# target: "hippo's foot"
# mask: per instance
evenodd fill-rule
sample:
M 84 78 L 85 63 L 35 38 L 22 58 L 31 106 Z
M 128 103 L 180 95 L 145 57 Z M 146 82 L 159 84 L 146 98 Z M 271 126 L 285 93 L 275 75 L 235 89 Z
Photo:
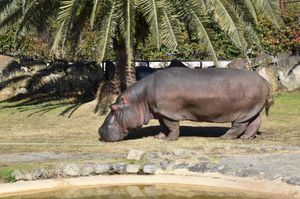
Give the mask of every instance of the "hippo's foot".
M 251 140 L 256 138 L 257 136 L 257 134 L 255 134 L 250 137 L 243 135 L 239 138 L 241 139 L 247 139 Z
M 257 133 L 259 128 L 260 128 L 261 123 L 261 119 L 260 115 L 259 115 L 255 117 L 251 120 L 250 121 L 248 126 L 245 132 L 240 138 L 243 139 L 253 139 L 257 137 Z
M 220 137 L 223 139 L 235 139 L 237 138 L 247 129 L 248 123 L 244 123 L 234 122 L 233 121 L 232 126 L 223 136 Z
M 238 136 L 230 134 L 224 134 L 224 135 L 220 137 L 223 139 L 228 140 L 232 139 L 236 139 Z
M 159 139 L 166 139 L 167 136 L 162 132 L 160 132 L 160 133 L 154 136 L 154 138 Z
M 179 132 L 179 123 L 178 121 L 170 120 L 165 118 L 160 120 L 159 121 L 161 126 L 164 133 L 161 133 L 157 135 L 159 138 L 161 137 L 160 134 L 163 134 L 164 137 L 161 138 L 164 139 L 168 141 L 174 141 L 178 140 Z
M 174 141 L 178 140 L 178 136 L 172 136 L 168 135 L 165 139 L 167 141 Z

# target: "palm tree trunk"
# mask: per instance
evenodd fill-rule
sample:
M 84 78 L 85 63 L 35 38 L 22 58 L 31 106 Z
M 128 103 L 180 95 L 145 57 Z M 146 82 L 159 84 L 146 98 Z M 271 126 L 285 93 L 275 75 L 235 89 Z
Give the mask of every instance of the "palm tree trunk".
M 133 61 L 132 60 L 128 60 L 128 52 L 126 52 L 126 47 L 125 42 L 118 40 L 117 42 L 115 39 L 114 44 L 115 49 L 117 52 L 117 57 L 116 74 L 113 82 L 116 84 L 120 84 L 119 85 L 120 92 L 123 92 L 127 88 L 136 82 L 135 71 L 135 66 Z M 134 56 L 129 56 L 129 57 L 133 57 Z
M 115 77 L 113 81 L 114 84 L 118 85 L 118 88 L 120 93 L 124 91 L 126 88 L 126 63 L 127 57 L 125 43 L 122 41 L 114 39 L 114 46 L 116 53 L 117 51 L 117 56 L 116 73 Z
M 126 88 L 130 87 L 130 86 L 136 82 L 135 68 L 135 64 L 133 60 L 130 65 L 131 66 L 127 66 L 126 69 Z

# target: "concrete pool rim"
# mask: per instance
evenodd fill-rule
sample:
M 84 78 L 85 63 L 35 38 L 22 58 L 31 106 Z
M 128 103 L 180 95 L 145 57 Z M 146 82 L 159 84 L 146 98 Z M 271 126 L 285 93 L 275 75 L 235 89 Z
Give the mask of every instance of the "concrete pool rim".
M 291 185 L 275 180 L 268 180 L 253 178 L 243 178 L 213 173 L 204 173 L 206 174 L 190 175 L 169 175 L 171 174 L 163 175 L 103 175 L 84 177 L 73 178 L 53 179 L 30 181 L 20 181 L 13 183 L 0 184 L 0 197 L 16 196 L 26 194 L 32 194 L 40 192 L 52 191 L 70 188 L 77 188 L 100 187 L 115 186 L 138 185 L 161 185 L 184 186 L 189 186 L 213 189 L 214 188 L 225 192 L 232 191 L 251 194 L 262 194 L 270 198 L 300 198 L 300 186 Z

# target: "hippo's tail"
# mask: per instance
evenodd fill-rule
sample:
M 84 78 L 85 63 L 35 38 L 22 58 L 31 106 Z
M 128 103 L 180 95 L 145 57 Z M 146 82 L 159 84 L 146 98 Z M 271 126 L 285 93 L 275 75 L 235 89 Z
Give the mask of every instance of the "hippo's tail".
M 274 104 L 274 97 L 272 93 L 272 89 L 270 85 L 268 87 L 268 92 L 266 101 L 265 105 L 265 109 L 266 115 L 267 116 L 269 115 L 269 111 L 270 107 Z

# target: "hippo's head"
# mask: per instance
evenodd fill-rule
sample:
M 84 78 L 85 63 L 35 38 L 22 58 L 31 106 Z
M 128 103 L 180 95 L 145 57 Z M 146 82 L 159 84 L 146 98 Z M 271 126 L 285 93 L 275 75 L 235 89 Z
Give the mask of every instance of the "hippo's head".
M 136 104 L 132 104 L 122 96 L 119 96 L 116 102 L 110 106 L 111 111 L 106 118 L 104 122 L 98 131 L 100 136 L 100 141 L 111 142 L 119 141 L 124 139 L 127 135 L 129 130 L 137 128 L 142 126 L 144 122 L 144 117 L 143 110 L 141 110 L 140 106 Z

